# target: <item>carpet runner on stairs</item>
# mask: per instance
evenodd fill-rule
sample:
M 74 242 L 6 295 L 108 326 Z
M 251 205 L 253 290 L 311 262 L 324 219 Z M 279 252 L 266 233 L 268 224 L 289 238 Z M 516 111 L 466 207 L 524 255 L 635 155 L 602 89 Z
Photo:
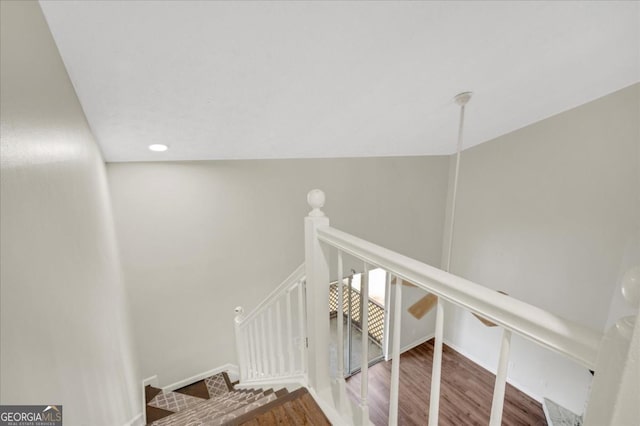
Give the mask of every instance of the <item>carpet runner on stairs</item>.
M 250 424 L 255 425 L 296 425 L 300 424 L 313 425 L 330 425 L 323 413 L 304 387 L 290 393 L 285 388 L 275 392 L 271 390 L 235 390 L 226 373 L 221 373 L 172 392 L 166 392 L 149 386 L 145 387 L 147 423 L 153 426 L 192 426 L 205 425 L 209 426 Z
M 182 412 L 210 399 L 226 395 L 234 389 L 226 372 L 224 372 L 209 377 L 184 387 L 171 392 L 164 392 L 160 389 L 149 386 L 145 388 L 146 405 L 147 423 L 150 424 L 155 421 L 178 412 Z

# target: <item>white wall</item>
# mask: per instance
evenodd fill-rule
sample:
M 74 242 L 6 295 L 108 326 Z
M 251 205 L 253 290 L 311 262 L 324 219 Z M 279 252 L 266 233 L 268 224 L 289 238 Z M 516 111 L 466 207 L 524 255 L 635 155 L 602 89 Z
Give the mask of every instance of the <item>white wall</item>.
M 0 346 L 0 404 L 62 404 L 65 425 L 116 425 L 126 423 L 141 411 L 134 352 L 130 343 L 126 307 L 103 162 L 37 2 L 2 2 L 0 6 L 1 25 L 0 96 L 1 111 L 0 214 L 0 291 L 1 295 Z
M 463 152 L 455 224 L 451 272 L 492 288 L 505 291 L 514 297 L 595 329 L 603 330 L 610 317 L 618 318 L 619 303 L 612 302 L 612 296 L 619 293 L 619 282 L 626 267 L 640 263 L 638 232 L 640 213 L 639 145 L 640 141 L 638 122 L 640 98 L 640 85 L 635 85 Z M 509 376 L 511 381 L 537 398 L 549 397 L 581 414 L 591 376 L 586 370 L 518 338 L 514 338 Z M 449 309 L 446 327 L 446 340 L 473 359 L 495 371 L 499 349 L 500 330 L 487 329 L 471 316 L 456 309 Z M 468 114 L 474 114 L 470 103 Z
M 242 304 L 248 312 L 303 261 L 303 219 L 309 211 L 305 196 L 310 189 L 322 188 L 327 196 L 325 210 L 333 226 L 419 259 L 438 265 L 440 257 L 449 160 L 445 157 L 403 158 L 177 162 L 169 163 L 110 163 L 107 168 L 128 290 L 133 305 L 135 334 L 144 377 L 157 373 L 162 386 L 235 360 L 233 328 L 233 307 Z M 407 336 L 425 335 L 433 331 L 427 319 L 408 332 Z

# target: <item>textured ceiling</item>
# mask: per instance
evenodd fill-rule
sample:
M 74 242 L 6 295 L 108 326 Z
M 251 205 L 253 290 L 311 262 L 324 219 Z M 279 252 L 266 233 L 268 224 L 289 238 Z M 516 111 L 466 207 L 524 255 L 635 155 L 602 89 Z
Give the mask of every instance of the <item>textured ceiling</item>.
M 465 147 L 473 146 L 632 84 L 640 79 L 639 3 L 635 2 L 200 2 L 103 1 L 71 2 L 41 1 L 41 5 L 90 124 L 107 161 L 188 160 L 423 155 L 450 154 L 455 150 L 458 112 L 451 98 L 458 92 L 472 90 L 475 94 L 468 107 Z M 169 152 L 153 153 L 146 148 L 152 142 L 170 145 Z

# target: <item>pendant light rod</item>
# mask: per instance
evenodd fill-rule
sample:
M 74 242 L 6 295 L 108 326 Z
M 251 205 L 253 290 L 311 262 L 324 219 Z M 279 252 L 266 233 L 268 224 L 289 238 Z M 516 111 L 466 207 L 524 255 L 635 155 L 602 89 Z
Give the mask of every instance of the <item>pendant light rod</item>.
M 466 105 L 472 97 L 472 92 L 464 92 L 454 96 L 454 102 L 460 106 L 460 115 L 458 131 L 458 136 L 456 156 L 451 208 L 449 218 L 448 244 L 445 265 L 445 269 L 448 273 L 450 271 L 450 267 L 452 252 L 453 239 L 455 219 L 455 214 L 457 199 L 458 178 L 459 176 L 460 158 L 463 142 L 463 132 L 465 108 Z

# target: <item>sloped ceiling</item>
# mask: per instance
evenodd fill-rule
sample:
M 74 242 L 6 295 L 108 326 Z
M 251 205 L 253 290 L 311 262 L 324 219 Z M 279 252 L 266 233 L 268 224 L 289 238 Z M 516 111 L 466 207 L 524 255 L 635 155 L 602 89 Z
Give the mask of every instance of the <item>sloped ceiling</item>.
M 468 107 L 465 147 L 473 146 L 632 84 L 640 79 L 639 2 L 209 2 L 97 1 L 75 2 L 41 1 L 41 5 L 90 124 L 107 161 L 191 160 L 423 155 L 449 154 L 455 151 L 458 111 L 451 97 L 468 89 L 475 93 Z M 166 153 L 149 152 L 148 144 L 163 143 L 171 147 Z

